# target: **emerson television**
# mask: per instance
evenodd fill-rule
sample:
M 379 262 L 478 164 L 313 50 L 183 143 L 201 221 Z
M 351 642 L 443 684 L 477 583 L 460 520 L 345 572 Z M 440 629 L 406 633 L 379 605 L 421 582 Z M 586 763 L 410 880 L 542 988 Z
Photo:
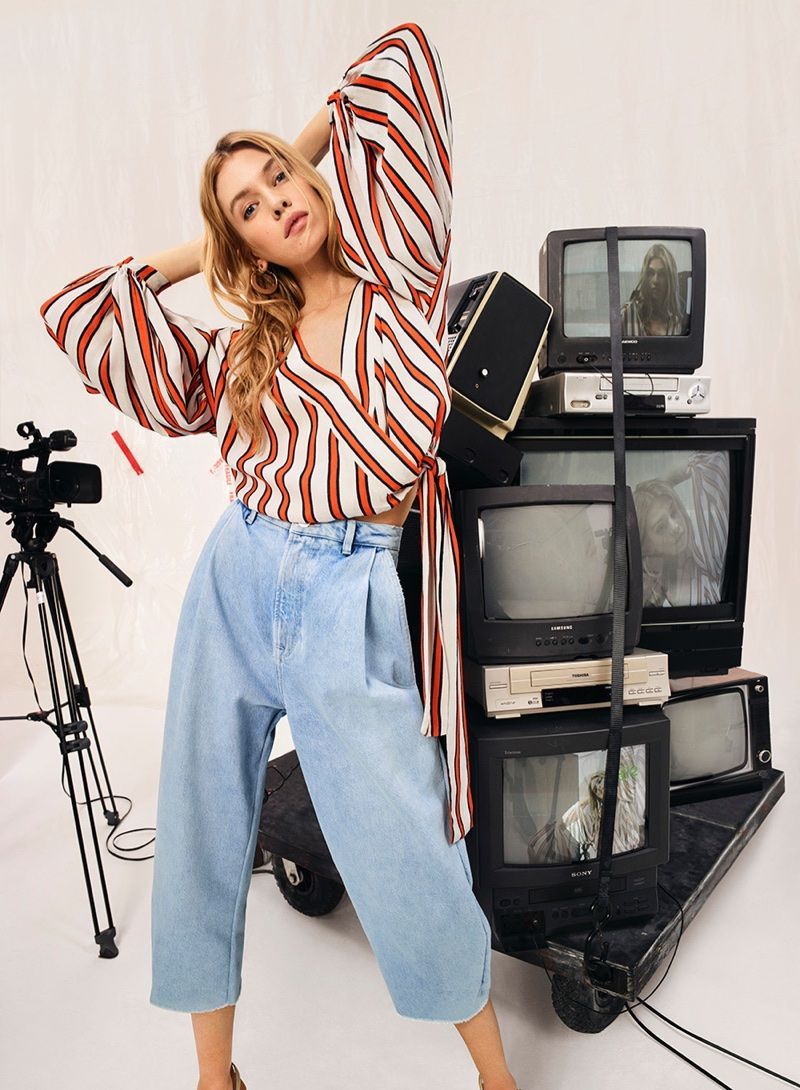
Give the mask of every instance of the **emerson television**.
M 703 362 L 706 274 L 706 233 L 700 228 L 668 227 L 619 227 L 620 309 L 624 372 L 633 373 L 693 373 Z M 564 371 L 610 371 L 609 268 L 604 228 L 550 231 L 540 252 L 540 292 L 553 307 L 546 348 L 538 364 L 541 377 Z

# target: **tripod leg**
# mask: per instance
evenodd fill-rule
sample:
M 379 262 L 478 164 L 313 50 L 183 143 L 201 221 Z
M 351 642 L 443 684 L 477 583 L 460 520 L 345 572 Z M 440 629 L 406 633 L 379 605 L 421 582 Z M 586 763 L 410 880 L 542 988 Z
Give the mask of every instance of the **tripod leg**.
M 95 940 L 101 948 L 98 956 L 108 958 L 117 956 L 118 950 L 114 940 L 116 932 L 113 923 L 94 816 L 91 806 L 91 794 L 87 778 L 84 751 L 90 751 L 90 741 L 86 734 L 86 723 L 80 720 L 64 635 L 64 620 L 60 608 L 63 592 L 59 595 L 57 558 L 51 552 L 24 557 L 30 567 L 39 616 L 56 721 L 54 729 L 59 738 L 63 764 L 67 777 L 76 831 L 95 933 Z M 77 754 L 95 857 L 108 923 L 106 928 L 100 930 L 92 887 L 70 760 L 73 751 Z M 69 722 L 64 722 L 57 678 L 53 643 L 50 636 L 45 600 L 50 612 L 55 644 L 64 680 L 69 710 Z
M 56 599 L 69 645 L 77 683 L 74 687 L 76 704 L 85 708 L 94 737 L 94 745 L 102 770 L 106 790 L 100 785 L 91 749 L 86 750 L 92 768 L 98 795 L 103 803 L 107 798 L 111 808 L 103 807 L 103 812 L 109 825 L 113 827 L 119 823 L 119 816 L 96 728 L 91 711 L 89 691 L 86 685 L 70 620 L 59 572 L 58 565 L 56 560 L 53 572 L 53 583 Z
M 11 582 L 19 566 L 20 561 L 22 557 L 20 553 L 12 553 L 7 556 L 0 581 L 0 611 L 2 610 Z

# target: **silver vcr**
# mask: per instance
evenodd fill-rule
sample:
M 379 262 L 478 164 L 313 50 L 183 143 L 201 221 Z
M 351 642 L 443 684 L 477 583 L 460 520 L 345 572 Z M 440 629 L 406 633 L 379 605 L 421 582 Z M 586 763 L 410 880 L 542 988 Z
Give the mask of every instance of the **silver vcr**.
M 526 714 L 610 706 L 611 658 L 583 659 L 553 663 L 532 663 L 497 665 L 482 665 L 462 654 L 464 685 L 470 696 L 482 705 L 487 716 L 502 718 Z M 669 698 L 668 657 L 665 653 L 636 648 L 633 653 L 624 657 L 623 700 L 624 705 L 663 705 Z
M 611 373 L 563 372 L 533 381 L 525 407 L 525 415 L 546 416 L 570 414 L 611 413 L 613 404 Z M 630 407 L 627 411 L 690 415 L 704 414 L 710 412 L 710 379 L 698 375 L 626 374 L 623 378 L 623 387 Z

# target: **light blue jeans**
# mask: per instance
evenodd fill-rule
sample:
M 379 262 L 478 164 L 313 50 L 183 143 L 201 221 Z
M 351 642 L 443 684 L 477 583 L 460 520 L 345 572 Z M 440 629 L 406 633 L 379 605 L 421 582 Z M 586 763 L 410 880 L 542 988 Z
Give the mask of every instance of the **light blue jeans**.
M 314 524 L 290 523 L 252 511 L 237 499 L 224 511 L 201 551 L 182 604 L 172 661 L 159 783 L 152 897 L 152 1005 L 195 1013 L 235 1004 L 240 994 L 246 904 L 268 764 L 278 719 L 286 713 L 302 771 L 322 832 L 400 1016 L 457 1023 L 478 1014 L 490 995 L 491 927 L 473 892 L 470 865 L 463 839 L 450 845 L 447 832 L 447 767 L 440 740 L 420 733 L 422 713 L 402 588 L 396 570 L 402 527 L 350 519 Z

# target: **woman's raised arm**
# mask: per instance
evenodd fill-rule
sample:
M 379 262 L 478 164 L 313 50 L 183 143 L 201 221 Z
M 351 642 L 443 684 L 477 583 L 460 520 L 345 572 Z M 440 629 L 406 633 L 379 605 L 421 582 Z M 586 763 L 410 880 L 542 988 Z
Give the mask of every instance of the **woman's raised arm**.
M 42 303 L 40 311 L 48 332 L 79 373 L 88 392 L 104 395 L 114 407 L 145 427 L 168 437 L 211 432 L 215 434 L 221 370 L 235 327 L 216 327 L 168 309 L 157 296 L 172 283 L 200 271 L 201 242 L 197 239 L 142 261 L 130 256 L 117 263 L 96 268 L 70 282 Z
M 326 103 L 312 118 L 292 143 L 292 146 L 302 153 L 316 167 L 328 151 L 330 136 L 330 123 L 328 107 Z
M 172 284 L 202 272 L 203 235 L 194 240 L 160 252 L 142 260 L 156 269 Z

